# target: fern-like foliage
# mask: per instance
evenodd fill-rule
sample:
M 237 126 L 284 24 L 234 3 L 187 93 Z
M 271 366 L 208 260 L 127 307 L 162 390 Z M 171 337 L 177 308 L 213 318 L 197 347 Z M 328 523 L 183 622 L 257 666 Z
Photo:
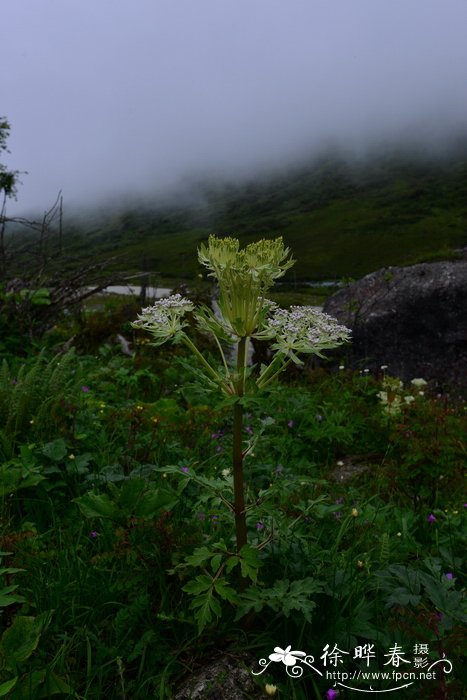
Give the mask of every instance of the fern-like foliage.
M 60 413 L 59 406 L 77 384 L 75 355 L 73 349 L 65 354 L 60 354 L 48 361 L 43 350 L 31 364 L 23 364 L 15 375 L 5 359 L 0 367 L 0 456 L 7 459 L 13 455 L 16 442 L 22 438 L 29 440 L 38 434 L 43 439 L 54 433 Z

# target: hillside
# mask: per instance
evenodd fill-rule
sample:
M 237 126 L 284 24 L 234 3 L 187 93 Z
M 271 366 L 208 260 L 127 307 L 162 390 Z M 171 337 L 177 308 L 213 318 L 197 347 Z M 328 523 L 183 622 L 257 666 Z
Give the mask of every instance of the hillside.
M 247 243 L 259 237 L 282 235 L 298 261 L 289 275 L 290 280 L 322 280 L 361 276 L 382 266 L 405 264 L 453 256 L 453 250 L 467 245 L 467 150 L 462 148 L 448 156 L 441 157 L 395 152 L 360 161 L 348 161 L 336 154 L 330 154 L 305 166 L 242 182 L 230 183 L 203 181 L 190 186 L 190 192 L 179 201 L 150 208 L 148 205 L 130 207 L 117 214 L 109 210 L 106 214 L 87 215 L 86 224 L 75 222 L 65 231 L 68 251 L 75 258 L 85 260 L 91 251 L 95 260 L 118 255 L 111 267 L 125 272 L 152 271 L 162 277 L 192 278 L 198 271 L 195 252 L 197 245 L 211 233 L 223 235 L 233 234 Z

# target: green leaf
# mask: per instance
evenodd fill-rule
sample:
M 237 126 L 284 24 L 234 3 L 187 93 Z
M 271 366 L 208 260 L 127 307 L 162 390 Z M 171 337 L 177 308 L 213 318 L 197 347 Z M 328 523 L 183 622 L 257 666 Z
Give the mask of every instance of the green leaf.
M 214 574 L 215 573 L 216 573 L 220 566 L 223 556 L 222 554 L 216 554 L 211 560 L 211 568 Z
M 225 581 L 221 579 L 217 579 L 214 584 L 214 588 L 216 592 L 222 599 L 227 600 L 235 604 L 239 602 L 239 597 L 235 590 Z
M 42 452 L 44 455 L 53 461 L 61 461 L 65 457 L 67 453 L 67 449 L 66 444 L 63 438 L 60 438 L 48 443 L 43 447 Z
M 98 494 L 94 492 L 90 492 L 74 500 L 77 504 L 84 516 L 88 518 L 100 517 L 116 521 L 119 519 L 119 511 L 107 494 Z
M 4 632 L 1 639 L 0 652 L 4 659 L 5 668 L 9 670 L 14 670 L 28 659 L 37 647 L 42 630 L 42 623 L 38 618 L 26 616 L 16 616 L 12 625 Z
M 193 580 L 187 583 L 182 589 L 184 591 L 192 595 L 197 595 L 210 589 L 211 589 L 213 580 L 209 577 L 205 575 L 199 575 Z
M 203 546 L 194 550 L 193 554 L 186 557 L 185 562 L 192 566 L 204 566 L 207 562 L 213 555 L 212 550 L 205 546 Z
M 10 690 L 14 687 L 18 679 L 18 677 L 17 677 L 5 682 L 0 685 L 0 697 L 3 697 L 8 694 Z
M 253 582 L 257 582 L 258 570 L 260 565 L 258 553 L 258 550 L 247 544 L 240 549 L 240 557 L 241 573 L 244 578 L 250 578 Z
M 212 586 L 211 589 L 201 596 L 199 596 L 193 600 L 190 607 L 195 610 L 195 618 L 198 623 L 198 630 L 200 634 L 208 623 L 212 622 L 213 615 L 218 618 L 221 616 L 221 607 L 219 601 L 212 595 Z

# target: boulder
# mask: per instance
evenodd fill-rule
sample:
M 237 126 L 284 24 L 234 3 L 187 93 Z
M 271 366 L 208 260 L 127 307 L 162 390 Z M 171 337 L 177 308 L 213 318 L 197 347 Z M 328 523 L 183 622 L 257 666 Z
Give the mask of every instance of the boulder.
M 265 696 L 254 682 L 251 671 L 257 664 L 256 660 L 246 654 L 239 654 L 233 655 L 223 654 L 189 676 L 176 690 L 174 694 L 174 700 L 235 700 L 259 698 Z
M 413 266 L 384 268 L 372 273 L 340 290 L 327 300 L 323 310 L 352 329 L 353 340 L 347 349 L 347 361 L 350 366 L 378 370 L 381 365 L 388 365 L 388 372 L 406 381 L 418 376 L 435 382 L 442 388 L 452 385 L 467 387 L 467 259 L 455 262 L 441 262 L 417 264 Z

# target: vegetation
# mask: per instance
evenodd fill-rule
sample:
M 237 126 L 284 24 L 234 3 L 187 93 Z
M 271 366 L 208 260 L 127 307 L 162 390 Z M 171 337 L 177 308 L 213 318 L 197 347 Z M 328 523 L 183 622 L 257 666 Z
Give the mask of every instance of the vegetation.
M 150 330 L 153 342 L 132 324 L 139 310 L 134 302 L 93 304 L 76 312 L 76 288 L 82 288 L 82 273 L 53 286 L 53 254 L 42 248 L 49 277 L 33 276 L 25 287 L 0 289 L 0 499 L 0 696 L 9 700 L 174 698 L 176 688 L 221 653 L 245 662 L 254 685 L 247 697 L 318 698 L 355 697 L 343 678 L 327 678 L 325 671 L 345 670 L 357 690 L 369 690 L 361 671 L 411 669 L 419 679 L 402 685 L 405 698 L 460 700 L 464 697 L 465 572 L 462 559 L 466 533 L 466 505 L 461 498 L 465 464 L 466 404 L 460 397 L 435 394 L 420 376 L 405 386 L 383 366 L 378 374 L 326 370 L 324 362 L 300 364 L 299 351 L 319 355 L 330 343 L 281 326 L 295 311 L 274 310 L 275 334 L 268 319 L 272 305 L 263 299 L 270 282 L 289 266 L 281 241 L 247 248 L 243 256 L 258 254 L 256 288 L 241 265 L 225 286 L 216 265 L 232 252 L 229 240 L 220 242 L 219 258 L 212 240 L 201 248 L 201 258 L 220 284 L 220 318 L 206 309 L 193 313 L 206 292 L 191 285 L 190 301 L 178 297 L 141 313 L 138 325 Z M 338 255 L 349 254 L 345 274 L 361 274 L 374 259 L 370 240 L 377 239 L 387 261 L 410 261 L 410 255 L 432 255 L 442 246 L 464 243 L 465 205 L 458 196 L 466 169 L 447 167 L 443 197 L 435 174 L 425 165 L 418 175 L 421 197 L 410 197 L 403 228 L 405 260 L 396 215 L 415 183 L 412 167 L 396 187 L 391 163 L 373 183 L 345 172 L 321 163 L 317 182 L 309 173 L 295 174 L 290 190 L 276 182 L 275 217 L 304 256 L 297 277 L 339 277 Z M 134 217 L 122 230 L 121 244 L 138 269 L 143 250 L 152 250 L 145 234 L 157 229 L 152 264 L 162 261 L 166 270 L 198 274 L 188 254 L 210 229 L 199 208 L 189 227 L 186 217 L 155 219 L 136 244 Z M 256 222 L 260 238 L 270 210 L 269 185 L 229 195 L 232 208 L 223 207 L 221 231 L 234 221 L 243 243 L 251 242 L 246 223 Z M 255 335 L 272 342 L 276 355 L 249 369 L 244 361 L 247 341 Z M 308 227 L 322 211 L 328 216 L 327 258 L 319 256 Z M 395 676 L 380 676 L 370 681 L 374 690 L 393 692 Z M 106 255 L 100 230 L 85 243 Z M 359 250 L 344 245 L 343 218 L 349 239 L 364 241 Z M 377 203 L 382 191 L 391 215 L 385 222 Z M 427 237 L 416 228 L 432 216 L 436 223 Z M 107 342 L 118 333 L 135 349 Z M 227 343 L 233 336 L 238 348 L 236 367 Z M 314 203 L 299 194 L 313 182 Z M 350 222 L 357 210 L 361 213 L 359 234 Z M 425 668 L 437 669 L 429 681 L 418 677 Z M 170 338 L 181 341 L 168 351 L 160 343 Z M 211 200 L 227 202 L 226 193 L 213 192 Z M 68 241 L 78 253 L 78 233 Z M 294 673 L 300 660 L 306 673 Z
M 297 258 L 297 263 L 285 278 L 290 284 L 306 280 L 337 280 L 350 277 L 357 278 L 382 266 L 411 264 L 422 261 L 455 257 L 455 249 L 467 245 L 467 207 L 465 196 L 467 185 L 466 147 L 461 145 L 443 158 L 404 151 L 374 154 L 372 158 L 360 162 L 348 160 L 332 153 L 303 167 L 237 184 L 201 183 L 194 184 L 189 203 L 163 203 L 153 211 L 143 205 L 135 209 L 98 216 L 83 212 L 89 218 L 71 222 L 68 212 L 65 217 L 64 234 L 70 257 L 87 262 L 90 247 L 95 261 L 102 261 L 112 256 L 112 270 L 150 273 L 156 282 L 166 277 L 194 278 L 199 272 L 196 262 L 196 249 L 210 234 L 229 235 L 234 231 L 244 245 L 264 237 L 282 236 Z
M 313 655 L 319 667 L 326 644 L 347 652 L 345 671 L 358 672 L 367 662 L 351 656 L 350 650 L 372 644 L 377 657 L 369 668 L 382 668 L 389 649 L 397 642 L 413 665 L 415 645 L 427 645 L 430 665 L 444 654 L 453 665 L 453 673 L 410 685 L 404 697 L 462 698 L 463 598 L 465 579 L 461 560 L 466 529 L 461 490 L 465 458 L 465 403 L 433 394 L 420 379 L 404 387 L 384 370 L 377 376 L 293 365 L 245 406 L 243 429 L 247 546 L 238 551 L 235 541 L 231 453 L 234 439 L 230 404 L 197 379 L 193 360 L 180 345 L 169 351 L 152 345 L 126 321 L 119 328 L 137 349 L 132 358 L 92 337 L 101 338 L 97 318 L 108 326 L 106 314 L 97 310 L 81 321 L 63 318 L 23 360 L 4 351 L 6 361 L 0 376 L 0 408 L 2 419 L 0 494 L 2 499 L 1 542 L 0 694 L 7 698 L 172 698 L 176 685 L 221 652 L 249 652 L 252 670 L 259 671 L 257 660 L 288 644 Z M 265 697 L 265 688 L 283 698 L 322 698 L 334 683 L 309 671 L 300 679 L 287 676 L 284 665 L 276 662 L 255 678 L 256 689 L 249 697 Z M 211 365 L 222 374 L 215 348 L 193 327 L 186 330 Z M 79 352 L 55 353 L 71 335 L 81 338 Z M 379 680 L 372 688 L 390 689 L 391 681 Z

